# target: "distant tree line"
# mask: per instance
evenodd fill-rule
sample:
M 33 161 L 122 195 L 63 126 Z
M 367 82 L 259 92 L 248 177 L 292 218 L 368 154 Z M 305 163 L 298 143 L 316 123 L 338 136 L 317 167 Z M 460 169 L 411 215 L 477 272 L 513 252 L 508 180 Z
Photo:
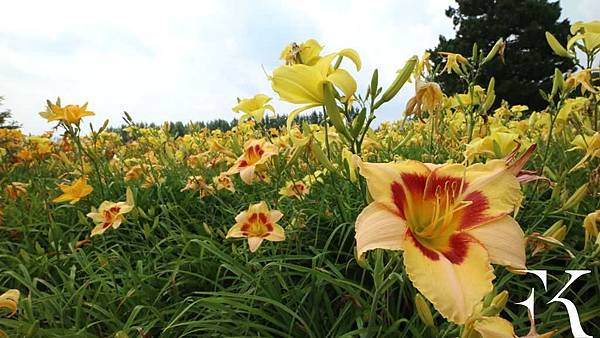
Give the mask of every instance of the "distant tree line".
M 216 119 L 206 122 L 201 121 L 197 122 L 190 122 L 184 123 L 180 121 L 172 122 L 168 122 L 170 134 L 175 137 L 183 136 L 183 135 L 206 128 L 210 130 L 216 130 L 227 131 L 238 125 L 239 119 L 234 119 L 230 121 L 222 119 Z M 279 114 L 265 116 L 261 122 L 267 129 L 272 128 L 281 128 L 286 126 L 287 119 L 288 115 Z M 324 120 L 322 111 L 314 111 L 309 114 L 304 114 L 295 118 L 294 121 L 298 124 L 305 122 L 312 124 L 320 124 Z M 125 130 L 128 126 L 126 123 L 118 127 L 110 127 L 106 130 L 112 132 L 119 134 L 124 141 L 130 140 L 131 136 Z M 133 124 L 139 128 L 144 128 L 157 129 L 161 128 L 164 124 L 149 123 L 143 122 L 137 122 Z

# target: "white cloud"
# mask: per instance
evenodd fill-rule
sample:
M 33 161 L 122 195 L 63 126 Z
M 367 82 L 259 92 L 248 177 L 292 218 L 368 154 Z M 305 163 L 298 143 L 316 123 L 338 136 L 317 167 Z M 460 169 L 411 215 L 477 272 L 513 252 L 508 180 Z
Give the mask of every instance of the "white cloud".
M 277 65 L 280 50 L 288 42 L 316 38 L 331 52 L 348 47 L 355 48 L 362 56 L 364 68 L 357 76 L 358 83 L 366 86 L 375 67 L 379 69 L 381 82 L 384 86 L 392 81 L 397 71 L 409 57 L 435 45 L 440 34 L 451 35 L 451 21 L 444 16 L 444 10 L 454 2 L 450 0 L 404 1 L 274 1 L 251 2 L 229 1 L 175 1 L 167 2 L 110 0 L 101 2 L 65 1 L 15 1 L 4 4 L 0 20 L 0 94 L 6 97 L 5 105 L 24 126 L 25 131 L 39 133 L 50 127 L 37 113 L 43 109 L 45 100 L 61 96 L 63 102 L 79 104 L 88 101 L 97 115 L 90 120 L 97 126 L 108 117 L 114 126 L 120 124 L 122 111 L 127 110 L 137 121 L 158 122 L 166 120 L 196 121 L 235 117 L 231 110 L 236 97 L 248 97 L 262 91 L 275 97 L 260 65 L 269 70 Z M 397 118 L 413 89 L 407 85 L 396 100 L 385 109 L 380 117 L 386 119 Z M 587 13 L 581 19 L 589 20 L 591 0 L 585 0 L 586 6 L 568 2 L 564 15 L 577 18 L 577 13 Z M 289 111 L 291 105 L 275 102 L 281 113 Z

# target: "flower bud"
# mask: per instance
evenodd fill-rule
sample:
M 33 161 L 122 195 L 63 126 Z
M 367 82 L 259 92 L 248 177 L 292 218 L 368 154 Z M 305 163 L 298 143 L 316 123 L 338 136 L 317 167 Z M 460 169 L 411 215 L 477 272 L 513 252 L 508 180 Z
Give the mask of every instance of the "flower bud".
M 427 302 L 421 294 L 417 294 L 415 298 L 415 304 L 417 311 L 418 314 L 420 318 L 426 326 L 430 327 L 434 327 L 435 326 L 432 314 L 429 307 Z
M 587 194 L 588 186 L 589 183 L 585 183 L 574 192 L 567 200 L 563 206 L 559 211 L 566 211 L 571 209 L 577 206 L 583 199 Z
M 566 57 L 570 58 L 572 57 L 568 52 L 550 32 L 545 32 L 546 39 L 549 45 L 554 52 L 556 54 L 562 57 Z
M 379 101 L 375 104 L 374 109 L 378 108 L 382 104 L 391 100 L 398 92 L 410 77 L 418 60 L 418 56 L 413 56 L 408 60 L 403 68 L 399 70 L 396 78 L 390 86 L 384 93 Z
M 482 64 L 484 64 L 490 62 L 496 55 L 501 48 L 505 43 L 503 39 L 501 38 L 499 39 L 498 39 L 490 51 L 486 56 L 482 62 Z

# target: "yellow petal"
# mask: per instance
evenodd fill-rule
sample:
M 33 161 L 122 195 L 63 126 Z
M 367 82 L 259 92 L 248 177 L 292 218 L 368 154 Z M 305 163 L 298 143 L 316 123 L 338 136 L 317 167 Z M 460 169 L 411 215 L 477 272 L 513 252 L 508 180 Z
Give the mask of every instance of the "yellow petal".
M 292 66 L 281 66 L 275 69 L 271 78 L 273 90 L 278 93 L 281 99 L 288 102 L 298 104 L 308 104 L 323 103 L 323 97 L 322 82 L 326 78 L 319 72 L 318 68 L 301 64 L 297 64 Z
M 10 289 L 2 294 L 1 296 L 0 294 L 0 310 L 1 308 L 5 308 L 11 311 L 10 317 L 16 313 L 20 295 L 20 291 L 16 289 Z
M 505 216 L 499 219 L 475 228 L 469 230 L 466 232 L 479 241 L 485 248 L 488 252 L 490 259 L 492 263 L 507 266 L 516 269 L 525 269 L 525 236 L 519 224 L 511 216 Z
M 477 320 L 473 326 L 474 330 L 480 334 L 482 338 L 514 338 L 515 336 L 514 330 L 512 324 L 506 320 L 500 317 L 497 316 L 493 317 L 484 317 L 483 319 Z
M 356 235 L 355 235 L 357 251 L 359 257 L 367 251 L 379 248 L 393 250 L 402 250 L 402 244 L 406 231 L 406 225 L 404 220 L 395 213 L 391 211 L 382 204 L 373 202 L 364 209 L 357 218 L 355 226 Z
M 487 252 L 476 240 L 460 241 L 461 248 L 454 248 L 461 251 L 460 263 L 454 258 L 452 263 L 449 258 L 437 251 L 426 249 L 415 241 L 410 235 L 404 242 L 404 264 L 409 277 L 415 286 L 434 306 L 446 319 L 462 325 L 472 314 L 476 305 L 481 302 L 484 296 L 491 292 L 493 287 L 492 282 L 494 276 Z M 460 235 L 464 238 L 469 235 Z
M 345 97 L 349 98 L 355 93 L 357 86 L 356 82 L 348 72 L 342 69 L 337 69 L 328 75 L 327 78 L 330 81 L 338 88 L 343 92 Z
M 268 235 L 268 236 L 264 238 L 270 241 L 284 241 L 286 237 L 285 236 L 285 232 L 283 228 L 279 225 L 277 224 L 273 224 L 273 229 L 272 233 Z
M 337 54 L 348 58 L 355 64 L 357 71 L 360 71 L 362 64 L 359 54 L 353 49 L 349 48 L 339 51 Z

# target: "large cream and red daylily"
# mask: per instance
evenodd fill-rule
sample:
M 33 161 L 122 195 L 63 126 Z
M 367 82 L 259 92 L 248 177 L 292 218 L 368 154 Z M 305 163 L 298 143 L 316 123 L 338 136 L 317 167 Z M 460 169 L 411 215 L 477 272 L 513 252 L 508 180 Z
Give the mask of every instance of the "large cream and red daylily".
M 251 184 L 256 177 L 255 172 L 262 170 L 264 166 L 271 156 L 276 155 L 278 152 L 277 147 L 263 139 L 258 140 L 249 140 L 244 146 L 244 152 L 237 160 L 231 168 L 227 171 L 227 175 L 231 175 L 236 173 L 240 173 L 240 178 L 247 184 Z
M 120 227 L 124 219 L 124 214 L 129 213 L 134 208 L 135 202 L 134 204 L 133 194 L 130 188 L 127 188 L 126 198 L 126 202 L 117 202 L 105 201 L 101 203 L 98 209 L 92 208 L 91 212 L 87 214 L 96 224 L 95 228 L 91 231 L 91 236 L 94 236 L 102 234 L 110 228 L 116 229 Z
M 361 175 L 366 178 L 368 189 L 374 201 L 363 210 L 356 220 L 356 241 L 358 256 L 377 248 L 404 251 L 404 264 L 409 277 L 415 286 L 435 307 L 446 318 L 461 325 L 472 314 L 474 307 L 492 290 L 493 270 L 490 263 L 499 264 L 515 269 L 525 269 L 525 241 L 524 234 L 519 225 L 509 214 L 521 204 L 522 194 L 517 176 L 535 148 L 531 147 L 521 158 L 514 160 L 495 160 L 466 167 L 461 164 L 436 165 L 409 160 L 398 163 L 368 163 L 355 156 Z
M 250 251 L 255 252 L 265 239 L 271 241 L 281 241 L 285 240 L 285 233 L 283 228 L 276 223 L 284 216 L 279 210 L 270 210 L 265 202 L 261 202 L 256 204 L 251 205 L 248 210 L 242 212 L 235 217 L 236 223 L 228 232 L 226 238 L 232 238 L 247 237 Z

